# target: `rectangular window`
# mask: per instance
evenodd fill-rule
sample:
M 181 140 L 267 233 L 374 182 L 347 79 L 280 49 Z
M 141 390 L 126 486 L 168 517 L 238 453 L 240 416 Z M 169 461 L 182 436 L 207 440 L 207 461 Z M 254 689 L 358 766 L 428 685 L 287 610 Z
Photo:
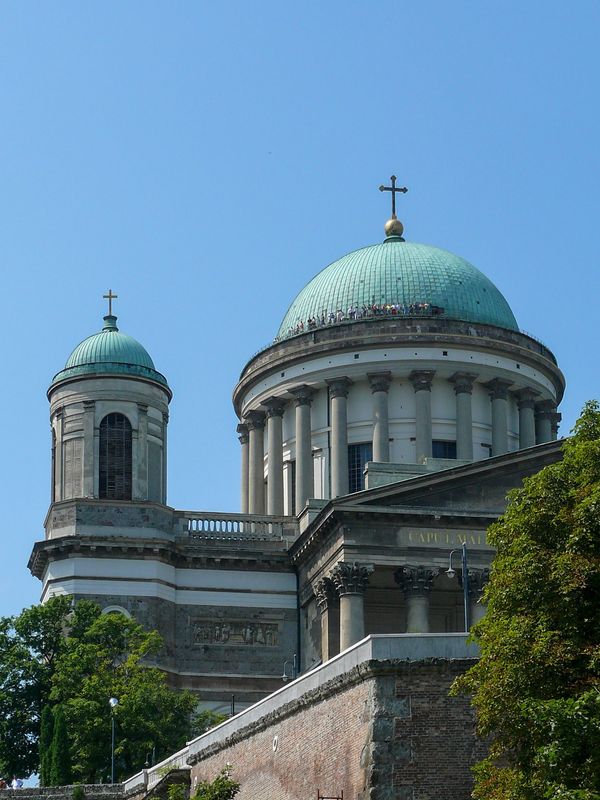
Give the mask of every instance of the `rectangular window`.
M 449 459 L 457 459 L 456 441 L 438 440 L 432 440 L 432 458 Z
M 354 444 L 348 445 L 348 461 L 349 493 L 360 491 L 364 489 L 364 477 L 363 473 L 366 463 L 372 460 L 372 442 L 364 443 Z

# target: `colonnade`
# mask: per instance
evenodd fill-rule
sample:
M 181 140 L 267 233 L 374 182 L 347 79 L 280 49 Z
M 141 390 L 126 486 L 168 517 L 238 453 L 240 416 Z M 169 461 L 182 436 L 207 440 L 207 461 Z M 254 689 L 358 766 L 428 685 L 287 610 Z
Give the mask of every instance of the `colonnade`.
M 365 636 L 365 610 L 364 597 L 374 565 L 370 564 L 340 562 L 334 567 L 329 576 L 321 578 L 312 586 L 320 614 L 321 630 L 321 658 L 325 661 L 359 641 Z M 435 567 L 417 564 L 400 567 L 394 574 L 395 580 L 401 587 L 406 605 L 406 633 L 428 633 L 430 629 L 429 611 L 431 590 L 435 579 L 441 571 Z M 485 606 L 481 603 L 482 594 L 489 577 L 489 568 L 468 569 L 469 618 L 471 626 L 479 621 L 485 613 Z M 339 603 L 339 630 L 337 611 Z
M 276 396 L 264 401 L 261 409 L 249 412 L 237 429 L 242 448 L 241 507 L 242 513 L 280 515 L 284 513 L 282 419 L 287 404 L 293 402 L 295 409 L 296 458 L 295 507 L 298 514 L 313 494 L 314 483 L 311 434 L 311 407 L 316 389 L 307 385 L 300 385 L 291 389 L 292 400 Z M 343 376 L 326 381 L 330 400 L 331 494 L 333 498 L 348 494 L 348 395 L 353 381 Z M 553 400 L 539 400 L 539 392 L 526 388 L 514 392 L 519 414 L 519 448 L 525 448 L 557 438 L 558 424 L 561 417 Z M 373 461 L 386 463 L 390 461 L 388 394 L 392 379 L 390 370 L 367 374 L 372 394 L 372 422 Z M 468 372 L 456 372 L 448 379 L 454 388 L 456 405 L 456 457 L 460 460 L 473 460 L 473 433 L 472 390 L 478 375 Z M 432 456 L 432 434 L 431 389 L 436 370 L 413 370 L 408 377 L 415 391 L 416 414 L 416 462 L 421 463 Z M 508 401 L 511 381 L 500 378 L 496 378 L 482 385 L 488 390 L 491 403 L 491 456 L 508 452 Z M 264 487 L 264 444 L 265 426 L 269 462 L 266 501 Z

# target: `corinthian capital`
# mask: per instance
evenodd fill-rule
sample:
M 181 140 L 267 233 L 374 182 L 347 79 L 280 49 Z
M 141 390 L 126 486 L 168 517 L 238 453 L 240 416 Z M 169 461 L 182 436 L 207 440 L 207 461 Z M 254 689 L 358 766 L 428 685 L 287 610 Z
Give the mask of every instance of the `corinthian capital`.
M 453 383 L 455 394 L 464 393 L 472 394 L 473 384 L 477 377 L 476 374 L 465 372 L 456 372 L 448 379 L 450 383 Z
M 334 598 L 335 592 L 332 580 L 329 578 L 323 578 L 313 583 L 313 589 L 318 607 L 321 613 L 325 612 Z
M 245 423 L 241 423 L 237 426 L 236 430 L 239 435 L 238 437 L 241 444 L 247 444 L 249 439 L 248 432 L 248 427 Z
M 332 569 L 331 578 L 336 589 L 339 595 L 352 594 L 363 594 L 367 587 L 369 574 L 374 570 L 373 565 L 360 564 L 357 562 L 352 563 L 340 562 Z
M 349 389 L 353 382 L 347 377 L 333 378 L 325 381 L 329 387 L 330 396 L 331 398 L 342 397 L 348 397 Z
M 289 389 L 295 400 L 295 406 L 297 407 L 303 405 L 310 405 L 315 391 L 309 386 L 305 384 Z
M 476 598 L 478 602 L 481 598 L 486 585 L 488 583 L 490 575 L 490 568 L 468 568 L 468 591 L 470 596 Z M 459 581 L 461 588 L 463 585 L 462 572 L 459 576 Z
M 388 392 L 392 379 L 391 371 L 382 371 L 384 372 L 368 373 L 367 375 L 372 393 L 381 392 Z
M 413 385 L 414 391 L 431 391 L 431 384 L 435 374 L 435 370 L 414 370 L 409 374 L 409 379 Z
M 439 574 L 439 568 L 432 567 L 421 565 L 406 565 L 397 569 L 394 575 L 395 581 L 399 584 L 405 594 L 423 594 L 427 593 L 432 589 L 433 581 Z
M 493 400 L 498 399 L 506 400 L 508 396 L 508 390 L 512 383 L 513 382 L 504 379 L 496 378 L 485 384 L 485 386 L 489 391 L 490 398 Z
M 266 417 L 269 418 L 278 416 L 283 418 L 286 402 L 283 398 L 276 397 L 272 397 L 261 403 L 266 410 Z
M 256 411 L 251 411 L 245 416 L 244 421 L 249 431 L 256 430 L 260 430 L 264 429 L 265 425 L 265 412 L 254 410 Z

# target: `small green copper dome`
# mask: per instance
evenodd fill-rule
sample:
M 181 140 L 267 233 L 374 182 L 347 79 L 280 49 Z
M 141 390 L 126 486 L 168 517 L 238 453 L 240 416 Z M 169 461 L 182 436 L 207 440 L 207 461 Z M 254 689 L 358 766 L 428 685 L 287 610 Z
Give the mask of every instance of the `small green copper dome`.
M 70 378 L 85 375 L 115 375 L 143 377 L 168 386 L 166 378 L 155 369 L 153 361 L 144 347 L 135 339 L 123 333 L 117 328 L 115 315 L 108 315 L 104 317 L 105 323 L 102 330 L 86 338 L 73 350 L 64 367 L 53 379 L 53 383 Z
M 349 308 L 359 309 L 365 306 L 395 304 L 408 307 L 412 304 L 429 304 L 443 309 L 443 318 L 487 324 L 518 331 L 517 322 L 505 298 L 489 279 L 469 262 L 445 250 L 428 245 L 406 242 L 398 236 L 390 236 L 382 243 L 356 250 L 327 266 L 302 289 L 290 306 L 281 324 L 277 338 L 284 338 L 292 334 L 301 322 L 305 327 L 308 320 L 340 310 L 345 314 Z

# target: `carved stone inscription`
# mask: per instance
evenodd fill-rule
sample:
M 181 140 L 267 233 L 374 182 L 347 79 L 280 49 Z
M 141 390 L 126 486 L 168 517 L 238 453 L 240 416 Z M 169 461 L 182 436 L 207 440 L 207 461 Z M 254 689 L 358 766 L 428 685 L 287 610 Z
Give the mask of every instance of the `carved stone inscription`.
M 398 532 L 400 542 L 407 545 L 432 546 L 446 546 L 459 547 L 464 541 L 469 545 L 489 549 L 493 549 L 487 542 L 485 531 L 433 530 L 413 528 L 401 528 Z
M 192 642 L 193 646 L 212 645 L 277 646 L 279 642 L 279 627 L 277 623 L 230 621 L 226 620 L 220 621 L 198 620 L 192 626 Z

